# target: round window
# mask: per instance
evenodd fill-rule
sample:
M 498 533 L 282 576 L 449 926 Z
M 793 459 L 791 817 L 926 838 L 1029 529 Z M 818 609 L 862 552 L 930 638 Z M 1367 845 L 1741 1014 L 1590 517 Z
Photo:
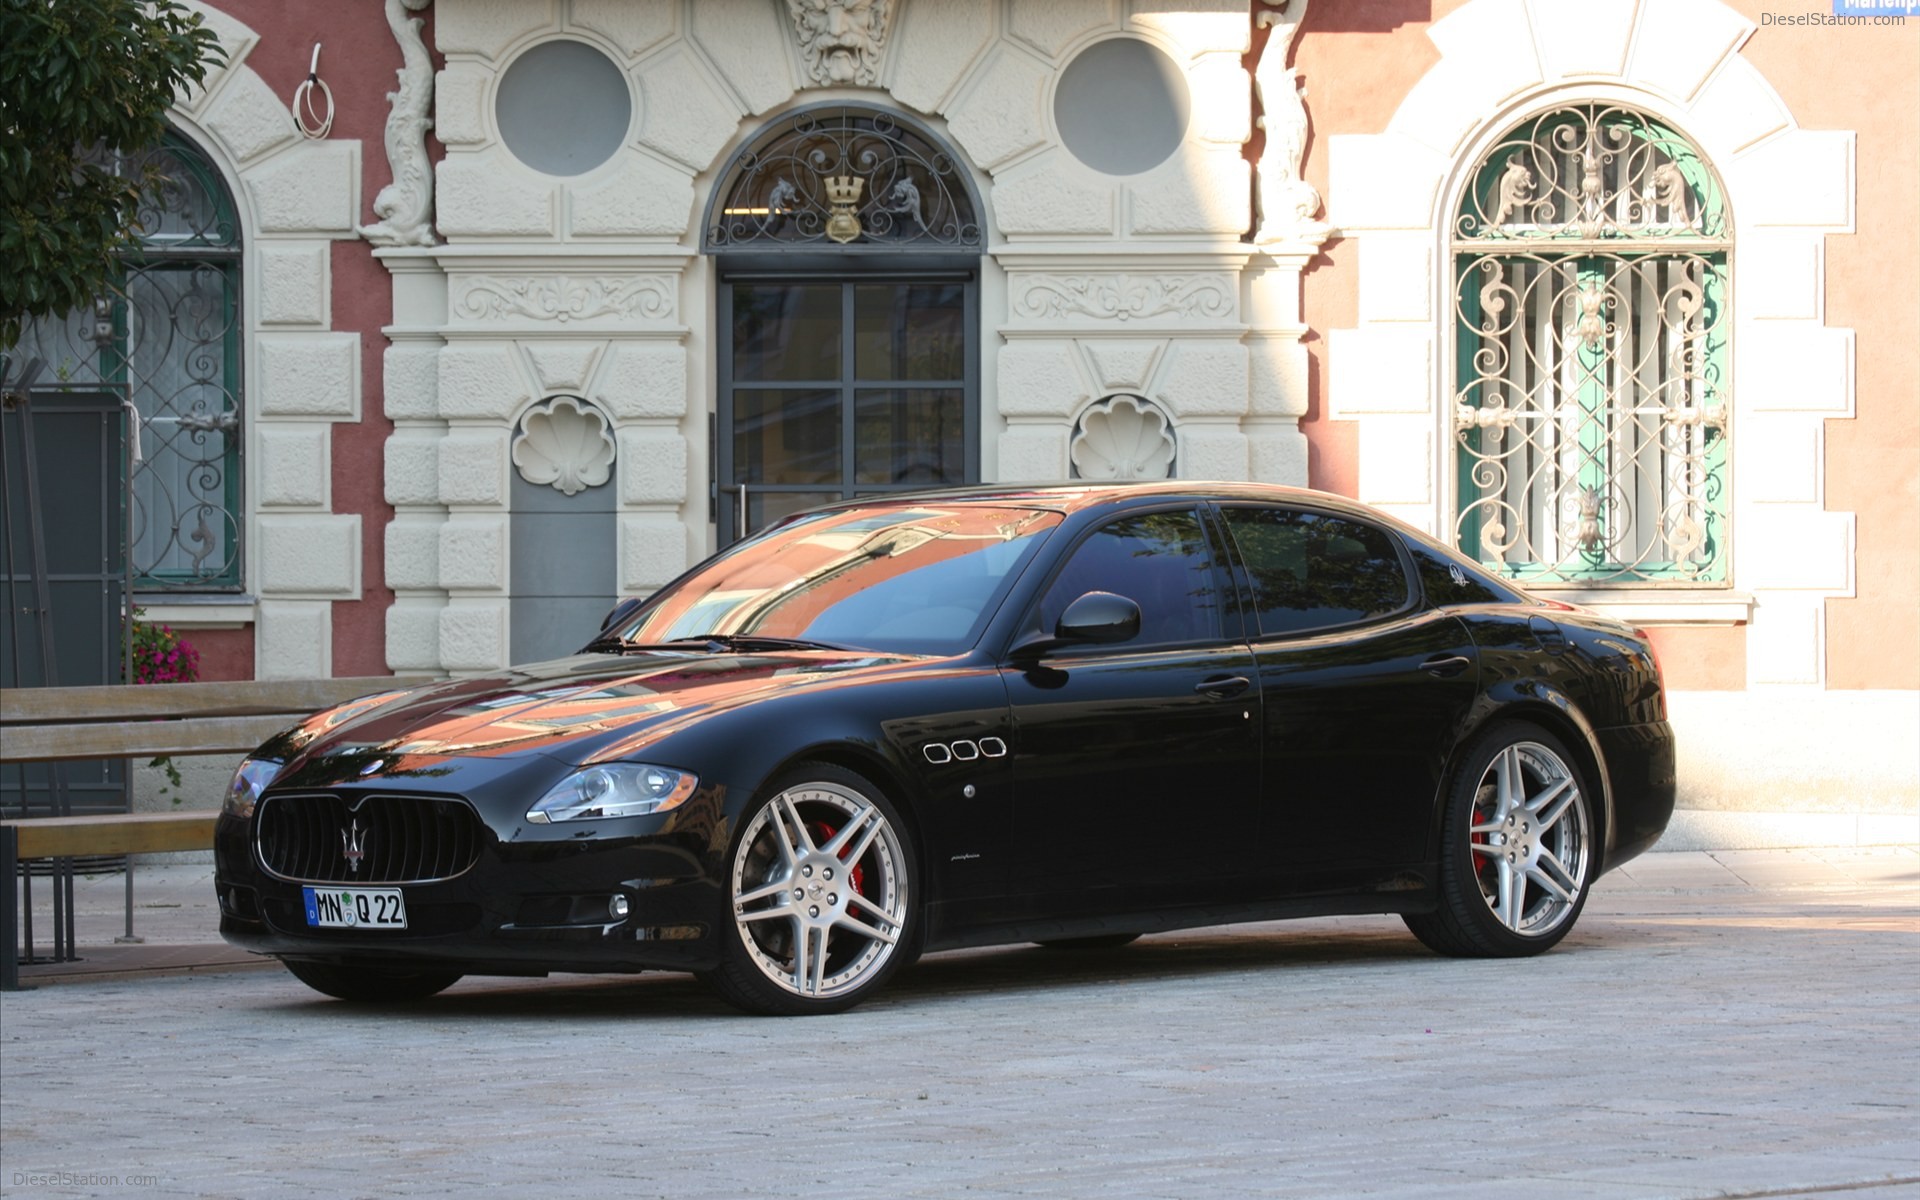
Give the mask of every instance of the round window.
M 1184 75 L 1174 61 L 1156 47 L 1138 39 L 1122 38 L 1097 42 L 1077 55 L 1060 75 L 1054 102 L 1055 123 L 1068 150 L 1085 165 L 1107 174 L 1128 175 L 1147 171 L 1169 158 L 1184 137 L 1189 118 L 1190 98 Z
M 584 42 L 565 40 L 540 43 L 517 57 L 502 75 L 494 106 L 503 141 L 514 156 L 531 168 L 555 176 L 575 176 L 591 170 L 610 159 L 626 138 L 632 115 L 632 94 L 627 76 L 604 52 Z

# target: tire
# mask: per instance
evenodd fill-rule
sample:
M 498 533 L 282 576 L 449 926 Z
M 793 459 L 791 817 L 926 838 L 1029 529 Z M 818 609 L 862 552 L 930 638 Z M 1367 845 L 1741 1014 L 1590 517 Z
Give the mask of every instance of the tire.
M 1587 899 L 1595 857 L 1595 829 L 1589 792 L 1562 741 L 1531 723 L 1509 722 L 1491 728 L 1470 745 L 1449 788 L 1442 826 L 1436 911 L 1403 916 L 1413 935 L 1438 954 L 1462 957 L 1514 957 L 1538 954 L 1558 943 L 1572 929 Z
M 747 1012 L 768 1015 L 813 1015 L 844 1011 L 875 993 L 896 970 L 917 958 L 921 926 L 914 851 L 907 826 L 879 788 L 859 774 L 827 763 L 804 764 L 774 781 L 741 816 L 727 859 L 728 929 L 722 932 L 719 966 L 701 976 L 725 1001 Z
M 1074 951 L 1116 949 L 1130 944 L 1140 937 L 1140 933 L 1115 933 L 1071 938 L 1045 940 L 1035 943 L 1045 949 Z
M 460 972 L 445 970 L 397 970 L 391 968 L 345 964 L 339 965 L 285 960 L 284 965 L 297 978 L 316 991 L 341 1000 L 371 1003 L 401 1003 L 421 1000 L 439 993 L 463 977 Z

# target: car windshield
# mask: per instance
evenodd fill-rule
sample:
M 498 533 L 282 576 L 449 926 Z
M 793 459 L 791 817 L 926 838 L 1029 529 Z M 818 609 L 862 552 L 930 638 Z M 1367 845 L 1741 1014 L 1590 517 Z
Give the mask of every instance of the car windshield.
M 799 517 L 732 548 L 650 599 L 617 633 L 625 643 L 650 645 L 722 635 L 719 640 L 791 639 L 835 646 L 921 654 L 955 653 L 972 646 L 1023 566 L 1060 519 L 1059 513 L 1004 507 L 926 504 L 836 510 Z

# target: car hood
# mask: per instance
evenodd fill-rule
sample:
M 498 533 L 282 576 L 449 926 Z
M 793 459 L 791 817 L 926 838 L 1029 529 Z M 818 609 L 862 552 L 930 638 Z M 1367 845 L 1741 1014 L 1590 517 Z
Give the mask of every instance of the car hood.
M 754 653 L 661 651 L 579 655 L 481 677 L 466 678 L 367 696 L 316 715 L 268 742 L 255 754 L 287 763 L 283 778 L 298 776 L 304 786 L 323 786 L 377 776 L 387 779 L 444 775 L 450 760 L 522 758 L 539 755 L 576 765 L 630 749 L 650 728 L 673 725 L 714 710 L 847 681 L 899 672 L 923 660 L 907 656 L 833 651 Z

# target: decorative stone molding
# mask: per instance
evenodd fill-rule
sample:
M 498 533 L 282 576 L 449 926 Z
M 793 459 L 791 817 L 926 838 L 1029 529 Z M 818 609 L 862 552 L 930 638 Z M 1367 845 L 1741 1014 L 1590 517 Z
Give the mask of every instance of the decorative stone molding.
M 1235 313 L 1237 283 L 1227 275 L 1136 276 L 1124 274 L 1068 275 L 1035 274 L 1012 280 L 1011 313 L 1020 318 L 1056 320 L 1076 315 L 1123 322 L 1161 317 L 1227 319 Z
M 1255 69 L 1255 86 L 1264 114 L 1259 120 L 1268 137 L 1257 169 L 1257 244 L 1304 243 L 1317 247 L 1331 235 L 1331 227 L 1317 218 L 1322 203 L 1319 194 L 1303 177 L 1303 162 L 1310 125 L 1297 70 L 1287 64 L 1310 0 L 1260 0 L 1253 19 L 1259 27 L 1271 27 L 1270 38 Z
M 372 210 L 381 220 L 372 225 L 358 227 L 361 235 L 378 246 L 432 245 L 433 176 L 426 145 L 427 130 L 432 127 L 433 67 L 421 34 L 422 19 L 406 17 L 406 12 L 423 10 L 431 0 L 385 0 L 387 21 L 403 54 L 403 66 L 397 71 L 398 89 L 387 96 L 391 106 L 385 129 L 385 147 L 393 181 L 377 193 Z
M 454 305 L 454 313 L 463 319 L 482 321 L 500 321 L 520 317 L 540 321 L 572 322 L 608 318 L 663 320 L 674 316 L 676 287 L 673 279 L 663 276 L 605 277 L 577 278 L 560 275 L 542 278 L 497 278 L 479 275 L 467 279 Z
M 1070 444 L 1069 453 L 1074 478 L 1097 480 L 1152 480 L 1171 477 L 1177 447 L 1167 417 L 1151 402 L 1139 396 L 1120 394 L 1100 400 L 1081 417 Z
M 880 52 L 886 40 L 892 0 L 787 0 L 808 74 L 814 86 L 873 86 L 878 80 Z
M 607 420 L 597 409 L 571 396 L 558 396 L 529 411 L 522 419 L 511 449 L 512 460 L 522 477 L 533 484 L 550 484 L 567 496 L 607 483 L 617 449 Z

